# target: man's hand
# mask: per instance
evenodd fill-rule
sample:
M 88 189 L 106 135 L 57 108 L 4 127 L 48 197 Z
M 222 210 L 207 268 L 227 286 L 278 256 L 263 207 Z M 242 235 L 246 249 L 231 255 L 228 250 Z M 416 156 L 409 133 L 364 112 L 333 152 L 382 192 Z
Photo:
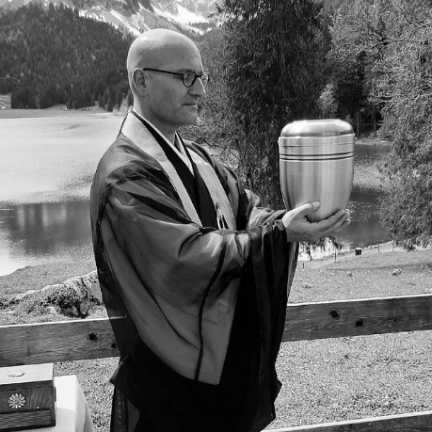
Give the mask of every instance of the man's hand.
M 317 210 L 320 206 L 320 202 L 314 202 L 305 204 L 288 212 L 283 216 L 282 221 L 285 227 L 288 241 L 290 242 L 311 241 L 317 241 L 320 239 L 328 236 L 350 224 L 350 214 L 349 210 L 341 210 L 324 220 L 314 223 L 307 222 L 306 216 Z

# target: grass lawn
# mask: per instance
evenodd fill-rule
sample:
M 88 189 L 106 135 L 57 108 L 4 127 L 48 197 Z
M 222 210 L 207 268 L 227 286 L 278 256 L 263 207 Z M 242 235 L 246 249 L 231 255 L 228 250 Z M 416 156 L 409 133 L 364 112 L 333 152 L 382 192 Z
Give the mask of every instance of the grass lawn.
M 272 424 L 272 428 L 320 423 L 402 413 L 432 409 L 432 333 L 428 331 L 284 343 L 281 349 L 277 366 L 283 386 L 277 402 L 277 420 Z M 298 267 L 290 298 L 291 303 L 422 294 L 432 292 L 432 251 L 378 253 L 373 249 L 362 257 L 346 256 L 344 260 L 335 263 L 330 259 L 322 261 L 305 263 L 305 268 Z M 400 275 L 392 275 L 394 269 L 401 269 Z
M 432 409 L 432 395 L 431 389 L 432 373 L 432 334 L 429 331 L 286 343 L 282 345 L 277 365 L 279 376 L 283 386 L 277 402 L 277 419 L 270 427 L 275 428 L 361 418 Z M 378 252 L 375 248 L 367 251 L 361 256 L 347 255 L 338 257 L 336 264 L 332 258 L 299 264 L 290 296 L 290 302 L 309 302 L 340 299 L 394 296 L 430 293 L 432 289 L 432 251 L 400 252 Z M 55 364 L 55 375 L 76 374 L 89 403 L 96 432 L 108 432 L 112 389 L 109 379 L 118 359 L 101 359 Z M 67 267 L 59 265 L 48 267 L 31 267 L 21 270 L 18 274 L 21 281 L 32 280 L 33 287 L 46 285 L 47 278 L 52 283 L 63 281 Z M 1 311 L 0 317 L 11 322 L 51 321 L 65 318 L 48 313 L 42 316 L 40 309 L 30 313 L 20 307 Z M 0 278 L 0 291 L 15 284 L 17 273 Z M 84 264 L 91 270 L 92 264 L 91 259 L 88 255 Z M 105 312 L 99 307 L 92 316 L 101 316 Z M 395 268 L 401 269 L 401 273 L 395 276 L 391 274 Z M 29 287 L 23 283 L 21 291 L 26 291 Z M 70 267 L 71 277 L 77 268 Z

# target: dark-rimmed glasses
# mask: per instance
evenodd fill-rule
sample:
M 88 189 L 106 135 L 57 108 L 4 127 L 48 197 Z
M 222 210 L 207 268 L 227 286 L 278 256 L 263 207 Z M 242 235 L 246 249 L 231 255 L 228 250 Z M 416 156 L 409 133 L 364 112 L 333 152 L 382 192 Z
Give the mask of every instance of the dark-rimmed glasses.
M 184 86 L 188 88 L 193 86 L 197 79 L 200 78 L 204 88 L 206 87 L 210 79 L 209 75 L 206 73 L 201 73 L 197 74 L 195 71 L 189 70 L 182 72 L 174 72 L 156 69 L 148 68 L 143 68 L 142 71 L 151 71 L 169 74 L 175 75 L 181 77 L 183 82 Z

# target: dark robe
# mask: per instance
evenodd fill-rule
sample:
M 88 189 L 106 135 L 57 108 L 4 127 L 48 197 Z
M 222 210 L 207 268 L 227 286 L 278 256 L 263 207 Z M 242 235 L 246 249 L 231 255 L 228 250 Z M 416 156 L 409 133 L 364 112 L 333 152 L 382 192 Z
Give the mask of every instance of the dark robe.
M 274 402 L 281 387 L 274 369 L 284 327 L 287 298 L 296 263 L 297 245 L 287 242 L 286 233 L 281 220 L 284 212 L 257 207 L 259 201 L 253 193 L 245 191 L 233 172 L 215 161 L 199 146 L 193 143 L 186 144 L 193 160 L 202 159 L 213 171 L 225 194 L 234 216 L 235 228 L 221 228 L 221 222 L 230 217 L 219 212 L 219 208 L 194 163 L 195 185 L 185 187 L 196 191 L 191 200 L 200 217 L 206 224 L 193 221 L 185 209 L 177 189 L 157 160 L 145 151 L 145 143 L 134 143 L 122 133 L 102 158 L 92 185 L 90 204 L 94 250 L 101 288 L 120 351 L 120 364 L 111 381 L 115 386 L 111 431 L 168 432 L 258 432 L 275 419 Z M 165 154 L 177 171 L 182 171 L 174 156 Z

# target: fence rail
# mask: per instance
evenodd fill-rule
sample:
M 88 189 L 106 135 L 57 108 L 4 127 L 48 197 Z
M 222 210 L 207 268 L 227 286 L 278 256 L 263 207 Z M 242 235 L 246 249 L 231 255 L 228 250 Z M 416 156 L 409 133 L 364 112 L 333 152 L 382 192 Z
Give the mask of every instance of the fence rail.
M 426 412 L 402 414 L 400 415 L 386 416 L 357 420 L 346 421 L 322 424 L 318 425 L 293 427 L 267 430 L 262 432 L 428 432 L 432 431 L 432 411 Z
M 422 295 L 311 303 L 291 304 L 287 305 L 287 315 L 283 337 L 283 342 L 359 336 L 378 334 L 427 330 L 432 330 L 432 295 Z M 92 359 L 118 356 L 117 346 L 108 318 L 91 319 L 46 323 L 0 326 L 0 367 L 7 366 Z M 274 429 L 270 432 L 327 432 L 406 431 L 415 432 L 432 431 L 432 412 L 424 412 L 324 424 L 313 426 L 303 426 L 279 429 Z

